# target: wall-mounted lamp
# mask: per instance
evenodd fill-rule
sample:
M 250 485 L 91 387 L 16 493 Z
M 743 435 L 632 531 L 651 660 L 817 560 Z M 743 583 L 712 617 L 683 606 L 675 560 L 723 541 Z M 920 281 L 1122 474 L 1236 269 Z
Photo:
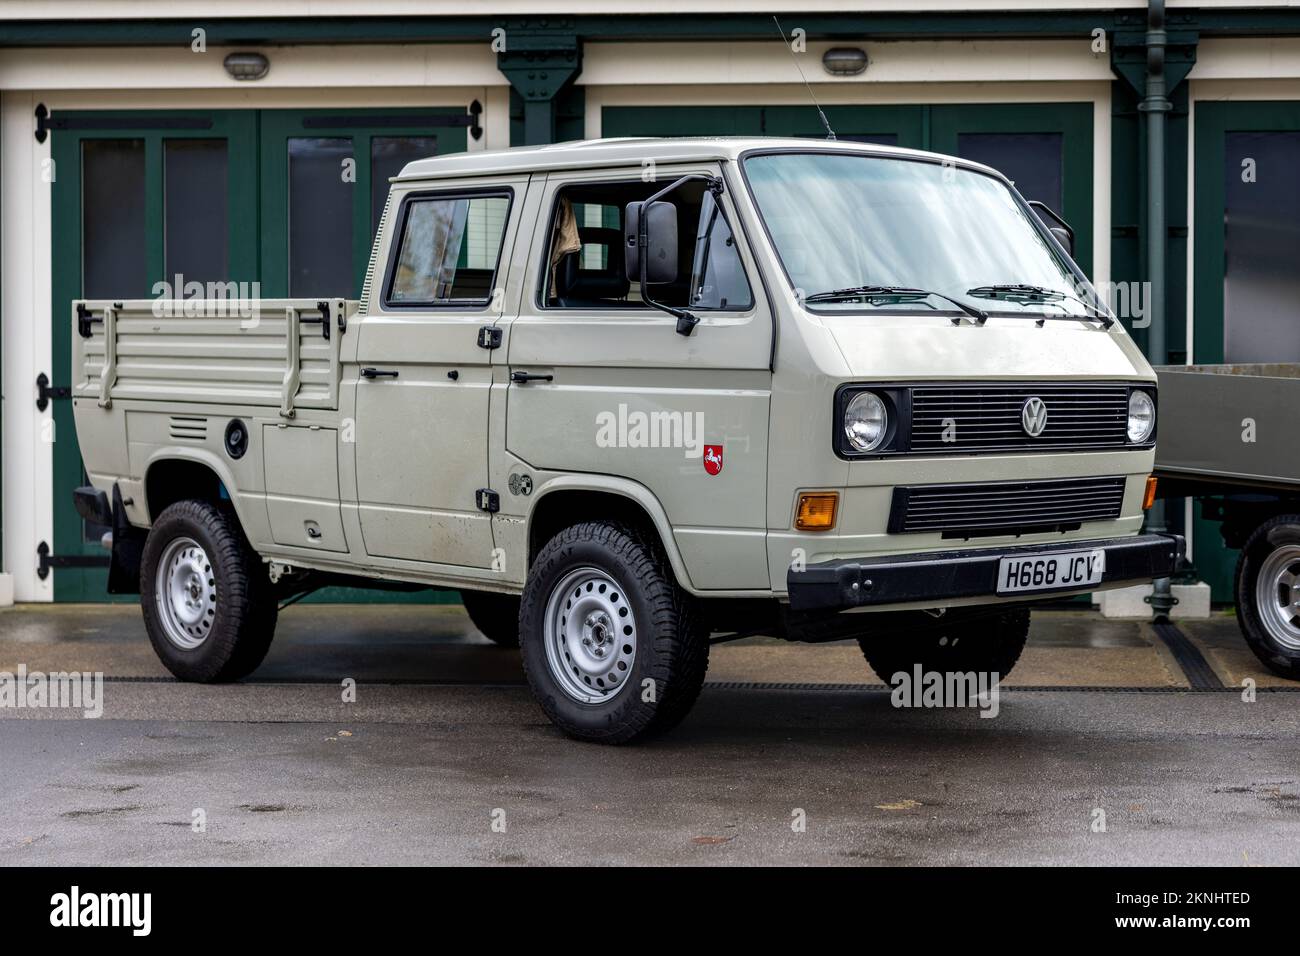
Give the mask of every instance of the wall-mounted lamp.
M 868 65 L 868 57 L 866 51 L 860 48 L 848 47 L 837 47 L 827 50 L 824 54 L 822 60 L 825 71 L 830 74 L 838 76 L 858 75 L 864 72 Z
M 223 64 L 226 71 L 232 78 L 238 81 L 250 81 L 260 79 L 266 75 L 269 69 L 269 60 L 264 54 L 252 52 L 236 52 L 228 55 L 224 58 Z

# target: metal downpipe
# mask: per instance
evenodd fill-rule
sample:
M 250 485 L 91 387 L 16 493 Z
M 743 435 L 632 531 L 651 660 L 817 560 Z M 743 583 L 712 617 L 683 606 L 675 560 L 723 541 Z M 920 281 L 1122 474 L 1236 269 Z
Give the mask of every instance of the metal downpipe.
M 1166 324 L 1166 255 L 1167 227 L 1165 201 L 1165 114 L 1173 108 L 1168 97 L 1165 70 L 1166 33 L 1164 0 L 1149 0 L 1146 39 L 1147 66 L 1145 96 L 1138 108 L 1146 117 L 1147 139 L 1147 255 L 1151 323 L 1148 330 L 1148 359 L 1154 367 L 1167 364 Z M 1167 621 L 1175 600 L 1172 595 L 1170 577 L 1155 580 L 1150 601 L 1155 621 Z M 1161 533 L 1166 530 L 1166 512 L 1164 500 L 1157 500 L 1148 515 L 1148 530 Z

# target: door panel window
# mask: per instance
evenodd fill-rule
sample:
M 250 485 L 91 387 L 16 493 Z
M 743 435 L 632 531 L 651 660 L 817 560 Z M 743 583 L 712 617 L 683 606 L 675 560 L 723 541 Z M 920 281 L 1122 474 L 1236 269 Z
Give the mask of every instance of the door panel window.
M 1230 131 L 1226 133 L 1224 236 L 1224 360 L 1229 363 L 1300 362 L 1300 324 L 1296 321 L 1295 304 L 1300 298 L 1300 178 L 1300 132 Z
M 289 208 L 289 297 L 347 297 L 352 294 L 353 240 L 352 204 L 355 187 L 355 165 L 349 179 L 349 160 L 355 161 L 352 139 L 343 137 L 291 137 L 288 141 Z
M 958 153 L 962 158 L 985 164 L 1007 176 L 1026 199 L 1041 201 L 1058 213 L 1062 209 L 1063 136 L 1059 133 L 963 133 L 958 134 Z
M 661 190 L 662 184 L 637 182 L 599 183 L 569 186 L 560 191 L 552 218 L 543 301 L 549 308 L 645 308 L 638 276 L 626 274 L 622 235 L 626 206 Z M 651 299 L 671 306 L 701 310 L 748 310 L 754 302 L 732 233 L 723 212 L 702 182 L 687 182 L 666 198 L 676 206 L 678 235 L 678 278 L 673 282 L 653 285 Z
M 230 277 L 227 234 L 228 208 L 228 152 L 226 139 L 172 139 L 164 142 L 164 200 L 165 272 L 169 281 L 180 274 L 186 283 L 197 281 L 203 283 L 225 281 Z
M 82 296 L 89 298 L 126 298 L 143 297 L 147 294 L 148 280 L 145 205 L 145 145 L 143 139 L 85 140 L 82 152 L 82 206 L 83 228 L 82 259 Z
M 401 238 L 390 280 L 386 304 L 400 306 L 461 303 L 482 305 L 491 298 L 494 276 L 498 266 L 509 207 L 509 197 L 505 196 L 411 198 L 404 205 Z

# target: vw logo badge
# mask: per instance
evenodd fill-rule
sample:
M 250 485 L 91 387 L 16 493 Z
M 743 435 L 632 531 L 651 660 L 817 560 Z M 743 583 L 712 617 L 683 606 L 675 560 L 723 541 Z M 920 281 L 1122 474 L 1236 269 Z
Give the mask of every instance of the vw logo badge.
M 1023 429 L 1028 436 L 1036 438 L 1042 434 L 1047 423 L 1048 412 L 1047 407 L 1041 398 L 1035 396 L 1027 399 L 1022 407 L 1021 414 L 1021 421 Z

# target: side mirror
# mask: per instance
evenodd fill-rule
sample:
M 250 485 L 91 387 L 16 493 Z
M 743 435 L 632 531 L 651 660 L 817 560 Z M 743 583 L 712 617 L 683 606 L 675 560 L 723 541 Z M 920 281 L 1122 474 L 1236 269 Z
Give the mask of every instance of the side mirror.
M 1072 231 L 1063 227 L 1055 226 L 1048 229 L 1072 257 L 1074 252 L 1074 237 Z
M 666 201 L 657 201 L 650 205 L 646 214 L 646 282 L 653 285 L 676 281 L 678 273 L 678 250 L 677 211 L 674 204 Z M 641 275 L 641 248 L 639 242 L 639 230 L 644 203 L 636 202 L 627 204 L 625 211 L 625 270 L 628 278 L 639 280 Z
M 1028 204 L 1052 234 L 1073 258 L 1075 237 L 1074 231 L 1065 220 L 1043 202 L 1031 199 Z

